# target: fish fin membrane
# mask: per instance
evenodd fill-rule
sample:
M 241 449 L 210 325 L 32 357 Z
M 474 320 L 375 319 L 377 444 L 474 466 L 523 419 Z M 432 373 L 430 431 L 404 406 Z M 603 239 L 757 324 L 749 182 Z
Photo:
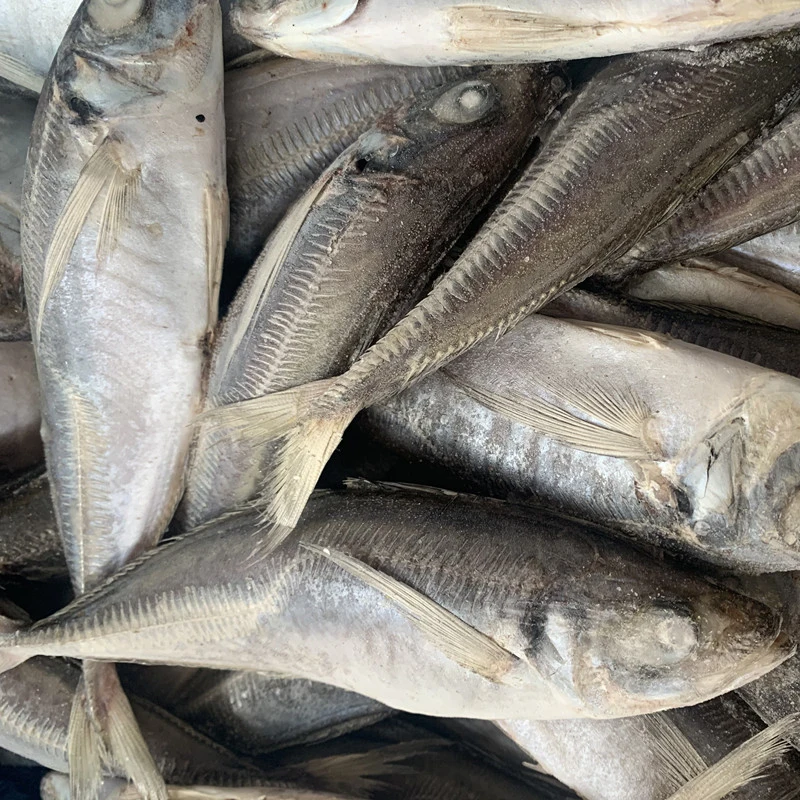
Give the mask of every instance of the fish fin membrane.
M 442 606 L 415 589 L 353 557 L 320 545 L 301 543 L 301 546 L 328 559 L 368 585 L 376 589 L 399 608 L 400 612 L 442 653 L 466 669 L 496 683 L 501 683 L 520 662 L 518 657 L 504 648 L 488 636 L 476 629 Z
M 132 200 L 139 185 L 140 169 L 126 170 L 120 162 L 116 150 L 117 144 L 107 138 L 85 163 L 57 221 L 45 261 L 36 317 L 35 331 L 37 341 L 40 335 L 43 316 L 48 300 L 61 282 L 73 246 L 93 206 L 102 192 L 106 190 L 97 243 L 97 255 L 107 255 L 115 245 L 121 228 L 127 218 Z
M 223 257 L 229 231 L 229 206 L 227 189 L 208 181 L 205 188 L 203 206 L 204 210 L 208 299 L 208 330 L 212 331 L 216 328 Z
M 580 390 L 541 384 L 541 388 L 545 389 L 560 405 L 532 394 L 526 396 L 512 390 L 501 393 L 470 383 L 448 369 L 446 374 L 465 394 L 491 410 L 515 422 L 529 427 L 578 449 L 604 456 L 638 459 L 659 459 L 660 450 L 647 434 L 647 426 L 653 415 L 646 405 L 632 389 L 594 384 Z M 574 412 L 560 406 L 571 406 Z
M 44 76 L 33 70 L 25 64 L 5 53 L 0 52 L 0 77 L 37 94 L 41 93 L 45 80 Z
M 122 775 L 130 779 L 143 800 L 168 800 L 166 787 L 140 731 L 129 702 L 121 686 L 113 664 L 84 661 L 84 674 L 73 702 L 68 735 L 68 751 L 73 797 L 92 799 L 96 797 L 103 775 L 103 766 L 113 774 Z
M 734 750 L 708 769 L 688 782 L 667 800 L 720 800 L 740 788 L 764 776 L 770 764 L 776 762 L 792 746 L 785 737 L 800 724 L 800 712 L 787 716 L 765 729 Z
M 654 751 L 663 771 L 668 775 L 674 788 L 677 789 L 704 772 L 708 765 L 692 744 L 675 725 L 665 712 L 642 716 L 642 723 L 650 735 Z

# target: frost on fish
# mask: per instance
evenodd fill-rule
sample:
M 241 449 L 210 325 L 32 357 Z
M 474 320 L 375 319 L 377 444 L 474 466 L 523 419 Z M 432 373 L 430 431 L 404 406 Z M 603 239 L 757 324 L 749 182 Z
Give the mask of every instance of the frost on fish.
M 533 316 L 496 343 L 485 344 L 368 414 L 373 434 L 397 450 L 444 465 L 483 490 L 502 495 L 521 493 L 584 518 L 603 523 L 644 541 L 747 572 L 797 569 L 800 562 L 798 546 L 800 489 L 795 476 L 800 455 L 800 381 L 654 333 L 590 322 L 586 323 Z
M 262 435 L 260 397 L 341 373 L 415 301 L 429 283 L 441 257 L 522 156 L 537 127 L 561 97 L 566 84 L 559 72 L 541 67 L 489 68 L 473 79 L 451 81 L 391 115 L 352 144 L 294 204 L 274 232 L 236 298 L 218 335 L 209 376 L 208 409 L 199 427 L 182 508 L 183 526 L 191 526 L 253 499 L 278 456 L 276 443 Z M 291 402 L 283 407 L 291 422 Z
M 256 510 L 232 514 L 163 545 L 49 619 L 0 638 L 0 660 L 6 669 L 37 654 L 233 669 L 251 669 L 318 680 L 361 693 L 394 708 L 436 716 L 532 718 L 611 717 L 639 714 L 698 702 L 751 681 L 787 658 L 793 651 L 778 615 L 759 603 L 710 584 L 663 561 L 655 561 L 571 522 L 524 508 L 442 492 L 387 486 L 318 494 L 292 538 L 268 552 Z
M 200 0 L 155 5 L 136 0 L 86 0 L 80 7 L 57 54 L 37 110 L 25 179 L 22 249 L 26 296 L 42 391 L 45 450 L 59 526 L 75 592 L 86 591 L 159 538 L 180 496 L 193 416 L 199 410 L 204 351 L 214 321 L 226 222 L 223 97 L 219 5 Z M 73 792 L 91 794 L 101 777 L 100 763 L 123 770 L 149 800 L 163 798 L 165 790 L 111 664 L 88 664 L 75 701 L 69 744 Z

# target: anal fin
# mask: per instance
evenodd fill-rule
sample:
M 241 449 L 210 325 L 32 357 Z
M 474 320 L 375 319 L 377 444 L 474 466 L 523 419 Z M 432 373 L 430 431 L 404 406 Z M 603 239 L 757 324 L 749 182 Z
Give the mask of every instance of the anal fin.
M 323 546 L 301 542 L 301 546 L 328 559 L 360 580 L 376 589 L 399 608 L 402 614 L 438 649 L 449 658 L 469 670 L 493 682 L 500 683 L 521 663 L 520 659 L 488 636 L 476 629 L 442 606 L 415 589 L 351 556 Z

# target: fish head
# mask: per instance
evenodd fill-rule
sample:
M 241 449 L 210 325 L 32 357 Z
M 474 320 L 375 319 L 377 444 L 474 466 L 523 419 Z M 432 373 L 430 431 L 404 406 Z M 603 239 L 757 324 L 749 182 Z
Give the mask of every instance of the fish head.
M 64 104 L 83 122 L 111 117 L 124 108 L 135 108 L 144 115 L 149 107 L 160 108 L 165 96 L 179 96 L 184 98 L 201 89 L 217 58 L 221 58 L 221 15 L 217 0 L 171 0 L 165 3 L 157 0 L 84 0 L 76 15 L 57 55 L 51 73 L 51 79 Z
M 691 533 L 698 545 L 710 552 L 724 553 L 728 559 L 739 559 L 739 569 L 762 572 L 800 569 L 800 386 L 794 378 L 772 372 L 750 382 L 733 408 L 695 443 L 682 461 L 680 478 L 691 514 Z
M 495 154 L 520 151 L 520 143 L 526 143 L 536 129 L 536 123 L 542 120 L 561 97 L 566 86 L 566 79 L 554 68 L 538 66 L 481 67 L 467 73 L 462 77 L 426 93 L 389 113 L 370 131 L 363 135 L 352 152 L 353 169 L 369 177 L 379 173 L 418 181 L 420 185 L 435 185 L 451 194 L 477 192 L 485 181 L 497 179 L 496 171 L 506 162 Z
M 661 562 L 629 561 L 629 569 L 617 563 L 613 570 L 601 568 L 567 584 L 539 608 L 546 609 L 533 626 L 532 663 L 578 705 L 597 718 L 629 716 L 700 703 L 761 676 L 793 654 L 794 648 L 782 630 L 781 616 L 763 604 Z
M 240 33 L 255 42 L 265 42 L 288 35 L 294 37 L 321 33 L 341 25 L 353 16 L 361 4 L 363 0 L 240 0 L 231 12 L 231 21 L 234 28 Z

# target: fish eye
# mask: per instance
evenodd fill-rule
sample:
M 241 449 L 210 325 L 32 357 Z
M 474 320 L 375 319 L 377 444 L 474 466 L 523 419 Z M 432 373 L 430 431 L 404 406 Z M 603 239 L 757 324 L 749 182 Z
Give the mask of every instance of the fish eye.
M 90 19 L 94 26 L 101 30 L 109 33 L 119 31 L 136 21 L 140 16 L 143 9 L 145 0 L 90 0 L 87 10 Z
M 496 97 L 495 89 L 490 83 L 475 80 L 463 83 L 451 88 L 439 97 L 433 105 L 432 111 L 436 118 L 444 122 L 463 124 L 474 122 L 486 116 L 494 108 Z

